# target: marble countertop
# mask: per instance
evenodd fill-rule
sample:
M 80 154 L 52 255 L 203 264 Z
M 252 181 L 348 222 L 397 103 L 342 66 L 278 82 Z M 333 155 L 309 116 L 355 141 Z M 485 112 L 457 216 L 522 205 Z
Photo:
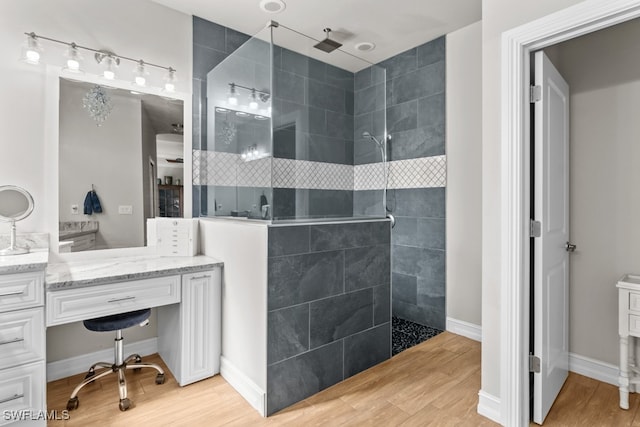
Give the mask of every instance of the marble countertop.
M 47 266 L 49 255 L 48 249 L 42 250 L 34 250 L 28 254 L 5 256 L 0 256 L 0 274 L 8 274 L 42 270 Z
M 47 266 L 45 281 L 47 290 L 51 291 L 84 287 L 109 283 L 149 278 L 200 271 L 223 265 L 221 261 L 207 256 L 200 255 L 193 257 L 134 256 L 128 257 L 121 257 L 52 263 Z

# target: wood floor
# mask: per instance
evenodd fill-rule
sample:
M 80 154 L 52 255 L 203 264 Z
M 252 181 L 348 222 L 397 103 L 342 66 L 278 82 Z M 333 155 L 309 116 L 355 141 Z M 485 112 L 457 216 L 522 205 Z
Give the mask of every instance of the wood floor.
M 168 371 L 166 384 L 156 386 L 154 370 L 146 370 L 140 373 L 127 372 L 129 396 L 134 403 L 126 413 L 118 410 L 118 394 L 115 376 L 110 376 L 86 387 L 79 393 L 80 407 L 69 413 L 71 419 L 64 421 L 50 421 L 49 426 L 176 426 L 408 426 L 492 426 L 496 424 L 478 415 L 476 410 L 480 385 L 480 343 L 446 332 L 404 352 L 387 361 L 267 418 L 262 418 L 220 375 L 185 387 L 179 387 Z M 630 411 L 619 410 L 617 388 L 579 375 L 571 374 L 544 425 L 549 426 L 640 426 L 639 400 L 636 394 L 630 396 Z M 83 378 L 83 374 L 48 383 L 48 409 L 62 411 L 72 390 Z M 164 365 L 159 356 L 155 355 L 145 359 Z

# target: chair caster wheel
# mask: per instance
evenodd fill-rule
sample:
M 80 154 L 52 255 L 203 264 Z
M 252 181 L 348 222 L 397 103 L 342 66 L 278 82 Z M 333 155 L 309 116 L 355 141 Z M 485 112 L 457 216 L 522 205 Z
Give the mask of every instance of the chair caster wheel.
M 127 398 L 123 398 L 125 399 L 121 399 L 119 403 L 119 408 L 121 411 L 125 411 L 130 408 L 131 404 L 131 401 Z
M 94 370 L 90 370 L 90 372 L 89 370 L 85 376 L 85 380 L 88 379 L 89 379 L 95 376 L 95 372 Z
M 69 411 L 73 410 L 78 408 L 79 404 L 79 401 L 77 397 L 76 397 L 69 399 L 69 401 L 67 402 L 66 409 Z
M 161 373 L 157 374 L 155 381 L 157 385 L 163 384 L 165 381 L 165 374 L 159 374 Z
M 136 357 L 134 363 L 136 363 L 137 364 L 142 362 L 142 361 L 141 357 Z M 141 368 L 134 368 L 133 371 L 135 372 L 139 372 L 143 369 Z

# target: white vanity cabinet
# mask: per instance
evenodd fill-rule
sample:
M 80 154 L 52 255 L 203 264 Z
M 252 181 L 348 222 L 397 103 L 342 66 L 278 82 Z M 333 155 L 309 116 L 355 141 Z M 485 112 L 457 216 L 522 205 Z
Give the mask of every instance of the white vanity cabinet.
M 182 275 L 181 304 L 177 305 L 171 305 L 158 308 L 158 341 L 159 353 L 175 377 L 178 383 L 182 386 L 207 378 L 219 373 L 220 367 L 221 341 L 221 280 L 220 267 L 216 267 L 212 270 L 192 273 Z
M 183 386 L 219 374 L 221 347 L 221 262 L 205 256 L 185 257 L 161 257 L 156 255 L 114 259 L 92 260 L 51 264 L 47 268 L 47 289 L 46 294 L 47 314 L 46 321 L 48 326 L 58 325 L 145 308 L 157 308 L 158 352 L 179 384 Z
M 42 419 L 45 409 L 45 354 L 44 291 L 44 270 L 7 274 L 0 274 L 0 426 L 9 425 L 46 425 L 46 421 Z

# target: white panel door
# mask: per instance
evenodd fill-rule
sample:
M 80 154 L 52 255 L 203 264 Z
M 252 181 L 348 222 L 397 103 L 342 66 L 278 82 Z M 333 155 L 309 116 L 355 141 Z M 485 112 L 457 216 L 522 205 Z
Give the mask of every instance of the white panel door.
M 541 87 L 541 100 L 535 103 L 534 123 L 535 147 L 534 186 L 534 218 L 541 223 L 541 236 L 534 239 L 534 355 L 540 358 L 540 372 L 534 374 L 534 401 L 533 422 L 542 424 L 568 375 L 568 314 L 569 258 L 566 248 L 569 238 L 569 86 L 542 51 L 535 53 L 535 85 Z

